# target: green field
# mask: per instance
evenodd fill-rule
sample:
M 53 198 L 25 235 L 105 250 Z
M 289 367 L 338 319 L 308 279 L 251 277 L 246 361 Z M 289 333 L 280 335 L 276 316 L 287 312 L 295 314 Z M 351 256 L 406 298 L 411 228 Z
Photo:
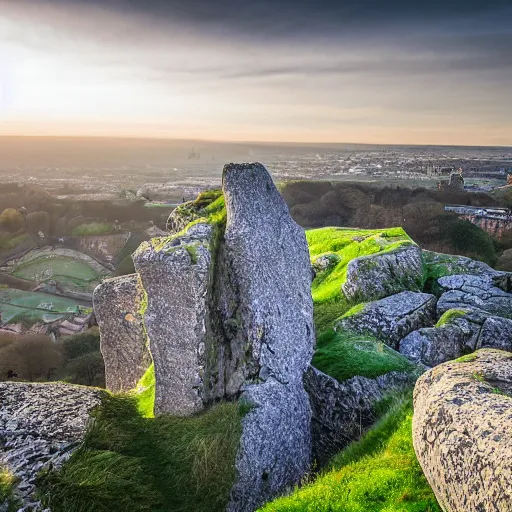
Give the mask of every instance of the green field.
M 0 289 L 0 300 L 1 322 L 3 324 L 21 322 L 29 324 L 33 324 L 42 321 L 46 322 L 56 320 L 63 317 L 68 314 L 77 313 L 79 304 L 75 301 L 62 297 L 42 293 L 21 291 L 21 290 L 6 288 L 8 289 Z
M 19 266 L 13 273 L 14 277 L 40 282 L 46 282 L 50 280 L 54 280 L 62 284 L 66 289 L 80 291 L 92 291 L 97 284 L 101 281 L 101 277 L 98 272 L 85 263 L 74 259 L 60 256 L 54 257 L 43 257 L 30 261 Z

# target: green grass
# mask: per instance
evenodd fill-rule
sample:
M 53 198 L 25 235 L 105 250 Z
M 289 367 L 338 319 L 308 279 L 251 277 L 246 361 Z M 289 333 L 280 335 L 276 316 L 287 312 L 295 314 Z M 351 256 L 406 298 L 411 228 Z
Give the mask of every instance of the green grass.
M 137 407 L 139 412 L 143 417 L 150 418 L 154 417 L 155 387 L 155 379 L 154 362 L 148 368 L 143 376 L 138 383 L 135 390 Z
M 326 302 L 314 303 L 314 322 L 317 332 L 321 332 L 333 328 L 335 323 L 344 313 L 350 309 L 351 305 L 343 295 L 336 300 Z
M 83 444 L 59 471 L 41 476 L 38 482 L 39 492 L 45 506 L 51 507 L 53 512 L 110 512 L 114 510 L 164 512 L 212 512 L 224 510 L 229 498 L 229 492 L 236 476 L 234 464 L 240 438 L 242 412 L 237 403 L 221 403 L 199 415 L 183 418 L 162 415 L 155 418 L 145 418 L 139 413 L 135 398 L 106 396 L 101 406 L 94 415 L 95 419 L 88 431 Z
M 2 323 L 22 321 L 29 323 L 35 323 L 44 319 L 57 319 L 68 314 L 72 314 L 78 310 L 78 303 L 70 299 L 53 295 L 35 292 L 28 292 L 15 289 L 0 289 L 0 306 L 2 313 Z M 41 307 L 44 303 L 49 303 L 53 304 L 53 310 L 47 310 Z
M 23 264 L 16 268 L 13 274 L 16 277 L 28 280 L 43 282 L 54 280 L 66 286 L 67 285 L 72 288 L 86 289 L 91 291 L 101 280 L 101 276 L 91 267 L 85 263 L 66 257 L 41 257 Z
M 372 378 L 394 371 L 412 371 L 415 367 L 403 356 L 372 337 L 359 335 L 346 331 L 336 333 L 334 330 L 327 330 L 319 335 L 317 339 L 317 348 L 312 363 L 318 369 L 341 382 L 355 376 L 360 376 Z
M 95 222 L 91 223 L 86 223 L 73 228 L 71 232 L 71 236 L 97 236 L 111 234 L 115 232 L 114 226 L 106 223 Z
M 305 232 L 309 248 L 312 263 L 321 256 L 337 255 L 339 261 L 334 267 L 317 274 L 312 286 L 313 299 L 315 303 L 330 302 L 338 300 L 342 295 L 342 285 L 345 281 L 348 263 L 355 258 L 380 253 L 386 253 L 407 245 L 414 243 L 402 228 L 393 228 L 382 230 L 364 230 L 344 228 L 330 227 L 309 230 Z
M 331 461 L 330 466 L 313 482 L 297 490 L 288 496 L 277 499 L 262 508 L 261 512 L 290 512 L 294 511 L 315 512 L 442 512 L 427 482 L 416 459 L 412 444 L 412 400 L 408 398 L 397 401 L 383 418 L 375 424 L 360 441 L 349 446 Z
M 435 326 L 438 328 L 449 323 L 458 318 L 465 316 L 468 312 L 466 310 L 458 309 L 449 309 L 440 317 Z
M 29 234 L 25 233 L 19 235 L 13 236 L 9 234 L 5 234 L 1 233 L 0 236 L 0 250 L 4 250 L 7 251 L 15 248 L 19 245 L 22 245 L 30 241 L 31 239 Z
M 15 498 L 14 493 L 14 489 L 16 482 L 16 478 L 6 469 L 0 466 L 0 505 L 5 504 L 7 507 L 4 512 L 16 512 L 21 506 L 17 499 Z

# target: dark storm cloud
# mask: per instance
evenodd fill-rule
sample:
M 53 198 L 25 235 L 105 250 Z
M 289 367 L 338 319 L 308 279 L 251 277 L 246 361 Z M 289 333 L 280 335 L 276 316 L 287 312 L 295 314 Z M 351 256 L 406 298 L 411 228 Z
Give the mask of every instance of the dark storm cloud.
M 370 34 L 374 30 L 380 31 L 388 27 L 407 30 L 409 23 L 431 26 L 434 33 L 438 23 L 460 23 L 470 19 L 484 24 L 490 21 L 498 26 L 510 26 L 512 7 L 510 0 L 498 0 L 493 2 L 482 0 L 465 1 L 461 0 L 450 1 L 434 0 L 425 1 L 383 0 L 319 0 L 162 0 L 38 0 L 47 3 L 59 3 L 63 5 L 97 5 L 119 13 L 151 16 L 162 22 L 183 23 L 209 30 L 235 32 L 251 37 L 257 35 L 274 37 L 307 36 L 343 36 L 344 32 L 352 33 L 360 31 Z

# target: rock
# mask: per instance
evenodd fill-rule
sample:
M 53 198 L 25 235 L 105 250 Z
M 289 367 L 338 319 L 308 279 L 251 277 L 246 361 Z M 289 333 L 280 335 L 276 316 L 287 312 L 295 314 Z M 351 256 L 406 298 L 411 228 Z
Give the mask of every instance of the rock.
M 134 389 L 142 376 L 151 363 L 151 357 L 143 323 L 142 308 L 146 298 L 138 274 L 132 274 L 103 281 L 94 291 L 93 298 L 94 309 L 100 330 L 100 346 L 105 365 L 106 387 L 113 392 L 124 392 Z
M 391 372 L 375 379 L 356 376 L 343 382 L 339 382 L 310 365 L 304 377 L 304 385 L 309 396 L 312 413 L 312 426 L 313 456 L 319 467 L 324 466 L 333 456 L 350 443 L 360 438 L 365 431 L 376 419 L 374 404 L 392 390 L 412 387 L 417 375 L 412 373 L 398 372 Z
M 497 274 L 496 270 L 485 263 L 463 256 L 451 255 L 424 250 L 422 250 L 426 266 L 432 268 L 436 268 L 440 271 L 442 271 L 442 275 L 457 275 L 461 274 L 478 275 L 493 275 Z
M 397 349 L 400 341 L 410 333 L 422 327 L 431 326 L 435 321 L 435 315 L 436 297 L 432 295 L 418 292 L 405 291 L 365 305 L 358 311 L 341 318 L 335 326 L 335 330 L 345 329 L 364 334 L 369 333 L 375 336 L 391 347 Z
M 477 344 L 477 348 L 484 347 L 494 348 L 508 351 L 512 351 L 512 320 L 494 316 L 492 317 L 488 317 L 483 324 Z
M 482 311 L 475 310 L 440 327 L 420 329 L 411 333 L 401 341 L 399 351 L 414 362 L 421 363 L 427 366 L 432 367 L 472 352 L 482 347 L 486 347 L 512 351 L 512 320 L 491 316 Z
M 192 225 L 182 236 L 176 236 L 143 243 L 133 255 L 134 263 L 148 297 L 144 321 L 150 341 L 150 348 L 155 366 L 155 413 L 168 413 L 181 416 L 190 415 L 203 409 L 203 382 L 206 346 L 206 325 L 208 284 L 211 280 L 212 262 L 213 227 L 205 223 Z
M 286 489 L 300 482 L 309 469 L 311 457 L 311 411 L 303 383 L 303 375 L 311 361 L 314 343 L 313 307 L 310 289 L 311 271 L 308 248 L 304 232 L 292 219 L 285 203 L 275 187 L 267 170 L 260 164 L 230 164 L 223 168 L 223 187 L 227 210 L 227 221 L 223 250 L 218 264 L 223 267 L 219 275 L 230 278 L 218 297 L 218 306 L 225 334 L 233 355 L 229 364 L 233 368 L 233 360 L 245 361 L 230 378 L 237 377 L 244 385 L 241 399 L 254 406 L 243 420 L 241 442 L 236 461 L 238 476 L 232 491 L 228 511 L 239 512 L 251 511 Z
M 477 309 L 485 311 L 495 316 L 512 317 L 512 294 L 505 291 L 495 285 L 495 279 L 501 274 L 497 273 L 493 275 L 482 275 L 478 276 L 470 275 L 456 275 L 448 276 L 438 279 L 439 284 L 444 291 L 439 300 L 437 306 L 438 314 L 440 315 L 450 309 Z
M 346 280 L 342 287 L 344 293 L 348 299 L 360 302 L 374 301 L 407 290 L 416 291 L 420 289 L 423 276 L 423 266 L 421 249 L 415 243 L 390 252 L 374 254 L 353 259 L 348 263 Z
M 15 382 L 0 382 L 0 466 L 6 467 L 19 481 L 15 494 L 25 506 L 33 503 L 33 510 L 41 510 L 33 498 L 36 476 L 42 470 L 51 468 L 57 469 L 67 460 L 84 436 L 89 420 L 89 414 L 92 409 L 99 405 L 105 393 L 99 389 L 56 383 L 38 384 Z
M 399 351 L 413 362 L 422 363 L 427 366 L 431 367 L 456 358 L 464 354 L 475 350 L 477 340 L 480 327 L 478 324 L 474 324 L 463 318 L 458 318 L 457 320 L 437 328 L 423 328 L 411 333 L 403 339 L 400 343 Z
M 450 512 L 512 511 L 512 429 L 512 397 L 512 354 L 485 348 L 466 358 L 469 362 L 452 362 L 443 364 L 429 371 L 418 380 L 414 394 L 413 443 L 420 464 L 443 510 Z

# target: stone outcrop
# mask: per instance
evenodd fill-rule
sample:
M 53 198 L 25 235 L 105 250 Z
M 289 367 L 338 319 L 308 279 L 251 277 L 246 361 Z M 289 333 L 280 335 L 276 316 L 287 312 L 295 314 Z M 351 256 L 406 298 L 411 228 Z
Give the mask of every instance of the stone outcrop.
M 469 311 L 467 314 L 440 327 L 432 328 L 424 328 L 413 332 L 400 342 L 400 352 L 411 360 L 431 367 L 456 358 L 484 347 L 512 351 L 512 320 L 499 317 L 491 316 L 482 311 Z
M 377 337 L 394 349 L 398 349 L 400 341 L 413 331 L 423 327 L 432 326 L 435 321 L 436 297 L 429 294 L 406 291 L 364 305 L 359 311 L 344 317 L 338 321 L 335 327 L 336 330 L 344 329 L 360 333 L 368 333 Z
M 113 392 L 125 392 L 133 389 L 151 363 L 151 358 L 143 324 L 142 309 L 145 299 L 145 294 L 137 274 L 133 274 L 104 280 L 94 291 L 93 302 L 100 330 L 101 350 L 105 365 L 106 387 Z
M 275 187 L 269 174 L 261 164 L 230 165 L 224 167 L 223 186 L 227 211 L 227 219 L 221 263 L 227 270 L 226 294 L 220 293 L 220 315 L 232 350 L 247 361 L 236 371 L 241 381 L 245 383 L 241 399 L 254 406 L 244 418 L 241 442 L 236 462 L 238 477 L 232 491 L 228 510 L 240 512 L 253 510 L 286 488 L 299 482 L 309 468 L 311 457 L 311 413 L 308 397 L 304 389 L 303 376 L 312 358 L 314 342 L 313 307 L 310 290 L 311 270 L 308 248 L 303 230 L 292 219 L 285 203 Z M 222 302 L 223 297 L 238 297 L 237 305 Z
M 392 372 L 373 379 L 357 376 L 341 383 L 310 365 L 304 377 L 305 388 L 309 396 L 312 413 L 312 425 L 313 457 L 319 467 L 325 466 L 329 459 L 353 441 L 359 439 L 364 432 L 376 419 L 374 407 L 376 402 L 393 390 L 411 386 L 417 378 L 417 374 L 401 372 Z
M 14 493 L 24 506 L 21 510 L 40 510 L 34 496 L 36 475 L 41 471 L 49 468 L 57 469 L 66 461 L 83 438 L 89 419 L 89 414 L 92 409 L 100 404 L 104 392 L 97 389 L 56 383 L 43 384 L 0 382 L 0 466 L 5 466 L 21 481 Z
M 485 311 L 492 315 L 506 317 L 512 317 L 512 293 L 505 291 L 497 285 L 502 281 L 507 274 L 501 274 L 501 279 L 499 273 L 479 275 L 453 275 L 440 278 L 438 282 L 444 292 L 439 299 L 437 307 L 439 315 L 450 309 L 456 308 L 469 309 L 477 309 Z
M 208 285 L 211 280 L 214 227 L 204 223 L 194 224 L 184 235 L 143 243 L 133 256 L 135 266 L 147 295 L 147 307 L 143 317 L 150 342 L 150 349 L 154 360 L 156 384 L 155 391 L 155 413 L 168 413 L 178 415 L 187 415 L 203 410 L 203 379 L 207 346 L 205 322 L 208 304 Z
M 419 291 L 423 276 L 423 266 L 421 249 L 415 243 L 386 253 L 380 253 L 356 258 L 350 261 L 347 267 L 346 281 L 342 286 L 343 291 L 348 299 L 360 302 L 374 301 L 406 290 Z
M 443 510 L 450 512 L 512 511 L 512 401 L 512 354 L 486 348 L 466 357 L 466 362 L 455 361 L 441 365 L 427 372 L 417 382 L 414 395 L 413 443 L 420 464 Z

